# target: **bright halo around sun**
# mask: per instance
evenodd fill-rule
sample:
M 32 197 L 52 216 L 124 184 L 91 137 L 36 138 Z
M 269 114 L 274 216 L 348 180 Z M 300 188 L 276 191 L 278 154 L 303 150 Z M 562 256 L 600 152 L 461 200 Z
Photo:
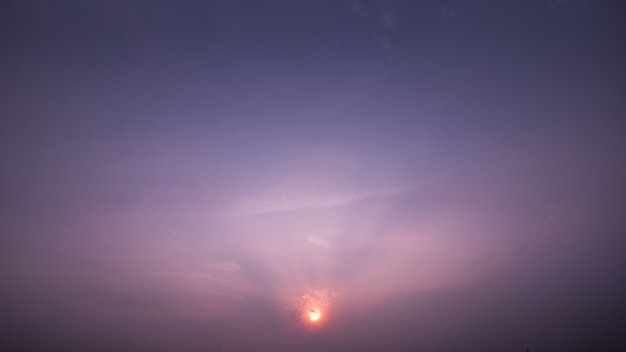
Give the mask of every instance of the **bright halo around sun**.
M 332 315 L 331 313 L 331 290 L 321 289 L 320 290 L 312 291 L 299 296 L 294 297 L 291 303 L 293 305 L 291 309 L 289 309 L 290 315 L 295 323 L 306 329 L 312 329 L 316 330 L 324 327 Z
M 315 322 L 319 321 L 321 317 L 321 313 L 318 309 L 314 308 L 310 308 L 307 313 L 308 317 L 311 322 Z

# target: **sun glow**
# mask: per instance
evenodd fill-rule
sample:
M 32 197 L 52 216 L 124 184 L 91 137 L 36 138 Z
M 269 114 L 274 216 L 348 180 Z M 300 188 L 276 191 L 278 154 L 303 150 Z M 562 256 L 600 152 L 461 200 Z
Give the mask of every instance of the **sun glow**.
M 308 312 L 308 318 L 313 322 L 314 322 L 318 321 L 321 317 L 321 313 L 318 309 L 314 308 L 310 308 Z
M 301 324 L 301 327 L 308 329 L 315 329 L 322 328 L 330 317 L 329 312 L 331 312 L 331 293 L 329 290 L 321 289 L 294 297 L 291 303 L 293 306 L 290 310 L 295 322 Z

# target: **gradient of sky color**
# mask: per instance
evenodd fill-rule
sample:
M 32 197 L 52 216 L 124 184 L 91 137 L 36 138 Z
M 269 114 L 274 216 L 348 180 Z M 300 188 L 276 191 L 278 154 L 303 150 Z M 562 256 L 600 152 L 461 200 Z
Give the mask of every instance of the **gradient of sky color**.
M 620 1 L 564 0 L 199 1 L 13 0 L 0 4 L 0 301 L 3 350 L 160 351 L 524 351 L 605 351 L 626 347 L 626 217 L 626 17 Z

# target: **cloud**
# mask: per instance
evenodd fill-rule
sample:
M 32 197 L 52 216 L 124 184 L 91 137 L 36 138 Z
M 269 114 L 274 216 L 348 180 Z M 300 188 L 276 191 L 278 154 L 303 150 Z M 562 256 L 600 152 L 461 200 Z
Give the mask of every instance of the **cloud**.
M 323 314 L 331 305 L 331 301 L 336 291 L 324 289 L 309 292 L 297 297 L 293 298 L 291 305 L 290 314 L 291 319 L 296 322 L 306 321 L 309 311 L 312 309 L 321 310 Z
M 370 23 L 373 28 L 371 35 L 372 40 L 379 45 L 386 51 L 391 54 L 393 47 L 393 41 L 391 33 L 397 26 L 400 20 L 399 19 L 397 8 L 397 5 L 394 1 L 390 0 L 388 1 L 384 1 L 374 6 L 371 4 L 367 5 L 358 1 L 350 1 L 345 4 L 349 11 L 355 15 Z M 373 13 L 373 17 L 369 15 Z
M 330 248 L 330 242 L 314 234 L 311 234 L 307 236 L 307 240 L 311 243 L 317 246 L 324 248 Z
M 387 28 L 391 28 L 395 27 L 398 23 L 398 18 L 393 9 L 388 9 L 384 11 L 383 11 L 380 18 L 380 21 L 383 26 Z
M 300 192 L 296 191 L 279 194 L 262 196 L 240 203 L 224 214 L 228 217 L 237 217 L 289 211 L 306 208 L 326 208 L 342 206 L 368 199 L 378 197 L 386 197 L 393 196 L 408 192 L 414 189 L 414 187 L 391 187 L 385 188 L 347 192 L 324 193 L 312 192 Z

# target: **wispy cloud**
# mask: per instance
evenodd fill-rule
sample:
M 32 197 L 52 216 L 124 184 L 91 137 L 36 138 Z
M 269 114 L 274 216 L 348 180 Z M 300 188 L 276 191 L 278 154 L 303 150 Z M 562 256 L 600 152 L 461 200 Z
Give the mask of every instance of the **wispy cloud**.
M 289 211 L 306 208 L 325 208 L 342 206 L 368 199 L 376 197 L 387 197 L 405 193 L 414 189 L 414 187 L 393 187 L 347 192 L 322 193 L 314 192 L 291 192 L 275 195 L 261 196 L 238 204 L 229 211 L 224 214 L 229 217 L 235 217 Z
M 400 21 L 397 9 L 398 5 L 394 0 L 383 1 L 379 3 L 368 4 L 355 0 L 344 3 L 350 12 L 368 22 L 375 28 L 373 33 L 371 33 L 371 38 L 386 51 L 392 55 L 393 43 L 392 33 Z
M 330 242 L 325 239 L 314 234 L 311 234 L 307 236 L 307 240 L 311 243 L 317 246 L 324 248 L 330 248 L 331 246 Z
M 395 12 L 393 8 L 390 7 L 384 10 L 383 10 L 380 17 L 380 21 L 383 26 L 387 28 L 391 28 L 395 27 L 398 23 L 398 17 Z

